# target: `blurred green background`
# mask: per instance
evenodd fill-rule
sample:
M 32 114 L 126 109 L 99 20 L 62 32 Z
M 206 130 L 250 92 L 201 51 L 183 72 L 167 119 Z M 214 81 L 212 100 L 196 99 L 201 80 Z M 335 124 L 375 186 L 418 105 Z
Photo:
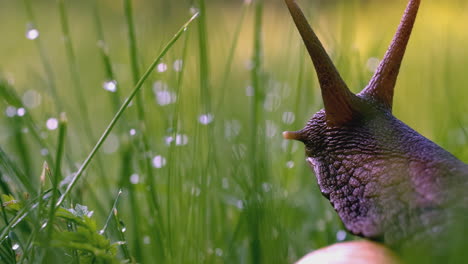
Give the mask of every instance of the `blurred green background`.
M 283 130 L 299 130 L 322 105 L 314 71 L 284 4 L 281 0 L 255 1 L 212 0 L 188 1 L 110 1 L 24 1 L 0 0 L 0 76 L 13 90 L 19 100 L 10 99 L 15 95 L 1 92 L 0 145 L 11 163 L 24 173 L 35 191 L 27 190 L 15 174 L 1 169 L 6 191 L 17 197 L 38 195 L 43 161 L 54 158 L 57 146 L 59 113 L 66 112 L 68 119 L 64 156 L 61 172 L 61 191 L 86 157 L 140 76 L 178 29 L 197 11 L 201 14 L 164 58 L 110 135 L 67 201 L 70 207 L 80 203 L 92 210 L 98 226 L 104 225 L 119 189 L 123 191 L 118 207 L 120 224 L 126 226 L 124 233 L 109 230 L 105 235 L 113 242 L 122 239 L 133 259 L 141 263 L 289 263 L 312 250 L 338 241 L 354 239 L 345 232 L 329 203 L 320 195 L 313 174 L 304 161 L 303 146 L 296 142 L 285 142 L 280 135 Z M 468 92 L 466 87 L 468 58 L 468 2 L 461 0 L 423 1 L 396 87 L 394 115 L 466 162 L 468 158 Z M 298 1 L 351 89 L 356 93 L 366 85 L 395 32 L 407 1 L 350 0 L 316 1 Z M 40 234 L 41 215 L 14 229 L 16 240 L 25 242 L 31 230 Z M 71 261 L 73 257 L 57 249 L 53 258 Z M 21 256 L 33 249 L 19 247 L 15 252 Z M 125 259 L 121 247 L 116 258 Z M 134 42 L 128 29 L 134 28 Z

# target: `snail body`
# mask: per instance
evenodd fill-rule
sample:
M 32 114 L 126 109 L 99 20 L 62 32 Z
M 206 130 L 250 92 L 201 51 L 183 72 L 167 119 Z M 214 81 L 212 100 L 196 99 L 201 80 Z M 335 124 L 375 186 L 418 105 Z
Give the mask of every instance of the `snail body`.
M 420 4 L 421 0 L 409 0 L 405 13 L 393 41 L 370 82 L 359 94 L 353 94 L 342 79 L 322 45 L 294 0 L 285 1 L 310 55 L 318 77 L 325 108 L 315 114 L 303 129 L 295 132 L 284 132 L 284 138 L 298 140 L 304 143 L 308 162 L 314 171 L 322 194 L 328 198 L 348 231 L 356 235 L 378 241 L 397 249 L 407 244 L 425 242 L 432 246 L 433 242 L 444 239 L 449 229 L 457 223 L 464 223 L 455 215 L 464 215 L 460 211 L 466 210 L 468 198 L 464 191 L 468 184 L 468 166 L 447 151 L 415 131 L 392 115 L 393 95 L 399 71 Z

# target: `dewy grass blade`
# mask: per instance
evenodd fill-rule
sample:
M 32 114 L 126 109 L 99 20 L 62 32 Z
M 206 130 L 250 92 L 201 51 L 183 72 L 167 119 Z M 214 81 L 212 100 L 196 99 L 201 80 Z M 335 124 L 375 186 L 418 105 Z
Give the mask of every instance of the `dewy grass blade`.
M 78 181 L 87 167 L 110 133 L 117 122 L 128 107 L 132 100 L 139 91 L 148 77 L 156 67 L 162 58 L 170 49 L 180 37 L 187 29 L 189 25 L 193 22 L 198 15 L 198 13 L 196 13 L 179 30 L 163 49 L 157 58 L 153 62 L 146 71 L 135 86 L 129 97 L 125 101 L 107 127 L 96 144 L 67 187 L 65 191 L 57 202 L 56 207 L 59 207 L 64 201 Z
M 48 246 L 49 246 L 50 239 L 52 236 L 55 217 L 55 208 L 54 206 L 56 201 L 59 194 L 58 186 L 61 179 L 61 165 L 63 154 L 64 147 L 65 143 L 65 139 L 67 127 L 67 118 L 65 113 L 61 113 L 59 127 L 58 145 L 57 148 L 55 166 L 53 173 L 52 182 L 52 194 L 49 213 L 48 220 L 46 235 L 46 241 L 45 239 L 47 253 L 44 255 L 47 256 L 49 252 Z

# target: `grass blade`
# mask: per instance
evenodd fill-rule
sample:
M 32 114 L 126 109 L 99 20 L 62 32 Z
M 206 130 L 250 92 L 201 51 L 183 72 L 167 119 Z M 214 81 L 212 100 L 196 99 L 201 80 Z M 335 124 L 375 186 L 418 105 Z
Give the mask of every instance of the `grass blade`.
M 148 68 L 147 70 L 140 79 L 129 96 L 122 105 L 103 133 L 98 141 L 75 175 L 58 201 L 55 207 L 59 207 L 64 201 L 83 174 L 86 169 L 110 133 L 135 96 L 140 90 L 146 80 L 155 68 L 164 55 L 165 55 L 176 42 L 187 28 L 194 20 L 199 14 L 195 14 L 195 15 L 191 17 L 189 21 L 185 24 L 182 27 L 174 36 L 163 49 L 159 55 Z

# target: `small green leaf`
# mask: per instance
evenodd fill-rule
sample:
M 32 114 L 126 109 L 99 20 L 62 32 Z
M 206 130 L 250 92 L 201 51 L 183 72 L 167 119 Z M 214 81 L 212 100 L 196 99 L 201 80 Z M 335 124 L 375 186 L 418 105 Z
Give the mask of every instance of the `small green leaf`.
M 11 195 L 2 194 L 2 200 L 3 202 L 2 207 L 4 207 L 8 210 L 15 211 L 15 212 L 20 210 L 23 206 L 23 204 L 21 201 L 17 200 Z

